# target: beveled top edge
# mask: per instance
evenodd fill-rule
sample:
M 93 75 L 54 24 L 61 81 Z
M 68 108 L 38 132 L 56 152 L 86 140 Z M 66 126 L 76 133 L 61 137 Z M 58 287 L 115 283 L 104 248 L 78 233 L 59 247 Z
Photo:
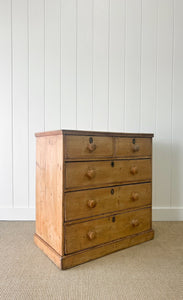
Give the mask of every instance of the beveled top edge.
M 119 132 L 113 132 L 95 131 L 77 130 L 70 130 L 62 129 L 64 130 L 49 131 L 45 132 L 35 133 L 35 136 L 38 137 L 46 136 L 61 135 L 84 135 L 103 136 L 111 136 L 128 137 L 154 137 L 154 134 L 152 133 L 137 133 Z
M 48 131 L 35 133 L 35 136 L 38 137 L 48 136 L 59 135 L 63 135 L 63 130 L 56 130 L 54 131 Z

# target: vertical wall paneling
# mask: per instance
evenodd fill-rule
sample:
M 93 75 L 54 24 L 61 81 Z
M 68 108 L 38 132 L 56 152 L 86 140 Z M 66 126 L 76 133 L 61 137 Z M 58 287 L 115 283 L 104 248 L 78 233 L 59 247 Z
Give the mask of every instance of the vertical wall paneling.
M 172 178 L 172 184 L 171 205 L 175 207 L 183 207 L 183 186 L 182 182 L 183 174 L 183 142 L 182 138 L 183 122 L 183 1 L 179 0 L 175 0 L 174 3 L 174 50 L 173 55 L 174 59 L 173 72 L 173 82 L 172 115 Z
M 0 1 L 0 138 L 1 142 L 0 153 L 0 206 L 3 207 L 11 207 L 12 203 L 12 112 L 11 89 L 11 1 Z
M 172 88 L 172 59 L 173 51 L 172 53 L 173 43 L 173 0 L 162 0 L 158 1 L 159 5 L 158 10 L 158 25 L 157 48 L 157 94 L 156 117 L 156 172 L 155 176 L 159 179 L 156 182 L 156 206 L 170 206 L 170 198 L 171 176 L 171 122 Z
M 157 72 L 157 1 L 146 0 L 142 0 L 142 29 L 141 52 L 141 103 L 140 110 L 141 108 L 140 117 L 141 115 L 140 124 L 140 132 L 150 132 L 155 133 L 155 136 L 153 140 L 153 205 L 155 205 L 156 196 L 155 189 L 155 179 L 156 181 L 155 172 L 155 166 L 156 154 L 155 150 L 156 138 L 155 125 L 156 115 L 156 95 L 157 82 L 156 78 Z
M 154 132 L 155 128 L 156 106 L 156 84 L 157 54 L 156 50 L 157 48 L 157 0 L 153 1 L 149 0 L 142 0 L 142 33 L 141 56 L 141 107 L 140 132 Z
M 45 0 L 45 130 L 51 130 L 60 129 L 60 0 Z
M 27 11 L 28 13 L 27 1 L 21 0 L 12 0 L 12 32 L 13 66 L 13 71 L 12 75 L 13 81 L 13 90 L 12 88 L 13 98 L 13 157 L 14 159 L 13 164 L 14 198 L 14 207 L 28 207 L 28 107 L 28 60 L 28 18 Z
M 117 0 L 111 0 L 110 3 L 110 18 L 109 22 L 110 26 L 109 31 L 109 131 L 121 131 L 125 129 L 123 127 L 124 123 L 124 98 L 125 80 L 124 75 L 125 77 L 124 69 L 125 61 L 124 63 L 125 51 L 125 1 Z
M 34 208 L 35 204 L 35 164 L 36 166 L 35 157 L 36 154 L 35 149 L 35 132 L 44 131 L 44 0 L 29 0 L 29 206 Z
M 183 143 L 181 138 L 183 125 L 182 111 L 183 105 L 183 0 L 0 0 L 0 136 L 2 146 L 0 150 L 0 219 L 34 219 L 35 205 L 35 133 L 46 130 L 67 129 L 101 130 L 135 132 L 155 132 L 153 144 L 153 220 L 183 220 L 183 190 L 182 186 L 183 172 Z
M 125 62 L 125 130 L 129 132 L 137 132 L 141 129 L 139 127 L 140 119 L 140 113 L 141 91 L 141 83 L 140 85 L 141 79 L 141 0 L 127 0 L 126 3 L 126 39 Z
M 68 129 L 76 129 L 76 25 L 77 17 L 76 19 L 77 4 L 77 0 L 61 0 L 61 127 Z
M 92 0 L 77 0 L 77 129 L 91 129 L 92 123 L 92 43 L 93 45 L 92 36 L 92 23 L 93 25 L 92 18 Z
M 107 130 L 108 126 L 108 78 L 108 49 L 109 27 L 109 0 L 94 0 L 94 10 L 93 31 L 94 29 L 93 36 L 94 40 L 93 41 L 93 130 Z

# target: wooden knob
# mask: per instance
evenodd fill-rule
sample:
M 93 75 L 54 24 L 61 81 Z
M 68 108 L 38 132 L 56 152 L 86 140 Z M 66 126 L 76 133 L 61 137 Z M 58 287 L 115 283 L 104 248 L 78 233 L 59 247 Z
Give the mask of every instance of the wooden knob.
M 90 208 L 94 208 L 95 207 L 97 203 L 96 200 L 88 200 L 88 207 Z
M 92 143 L 89 143 L 87 147 L 88 151 L 91 152 L 95 151 L 96 147 L 96 144 Z
M 96 173 L 94 169 L 90 168 L 89 168 L 86 174 L 89 179 L 91 179 L 95 177 L 95 173 Z
M 89 231 L 88 234 L 87 234 L 89 239 L 92 240 L 95 238 L 96 234 L 94 231 Z
M 137 219 L 133 219 L 131 222 L 132 226 L 135 227 L 139 225 L 139 221 Z
M 133 174 L 134 175 L 138 173 L 138 169 L 137 166 L 133 166 L 133 168 L 132 166 L 130 170 L 131 174 Z
M 131 198 L 134 202 L 135 201 L 139 199 L 139 194 L 136 192 L 132 192 Z
M 134 144 L 133 143 L 132 148 L 133 152 L 138 152 L 140 147 L 138 146 L 140 145 Z

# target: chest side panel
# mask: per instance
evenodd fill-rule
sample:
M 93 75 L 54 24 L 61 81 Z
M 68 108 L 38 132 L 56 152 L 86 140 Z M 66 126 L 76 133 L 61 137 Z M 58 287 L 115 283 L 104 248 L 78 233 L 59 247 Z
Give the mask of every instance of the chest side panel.
M 51 136 L 37 137 L 36 154 L 36 232 L 38 236 L 39 236 L 55 250 L 60 254 L 63 254 L 62 248 L 63 246 L 63 223 L 62 219 L 63 179 L 63 155 L 62 148 L 63 150 L 62 135 Z

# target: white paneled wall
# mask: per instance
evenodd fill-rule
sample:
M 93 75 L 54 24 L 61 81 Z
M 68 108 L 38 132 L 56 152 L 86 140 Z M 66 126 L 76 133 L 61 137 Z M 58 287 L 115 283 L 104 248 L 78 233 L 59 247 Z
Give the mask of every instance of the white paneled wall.
M 183 123 L 183 0 L 0 0 L 0 138 L 1 142 L 0 153 L 0 219 L 35 219 L 35 132 L 60 129 L 75 129 L 128 132 L 151 132 L 155 134 L 153 149 L 153 220 L 183 220 L 183 141 L 182 137 Z

